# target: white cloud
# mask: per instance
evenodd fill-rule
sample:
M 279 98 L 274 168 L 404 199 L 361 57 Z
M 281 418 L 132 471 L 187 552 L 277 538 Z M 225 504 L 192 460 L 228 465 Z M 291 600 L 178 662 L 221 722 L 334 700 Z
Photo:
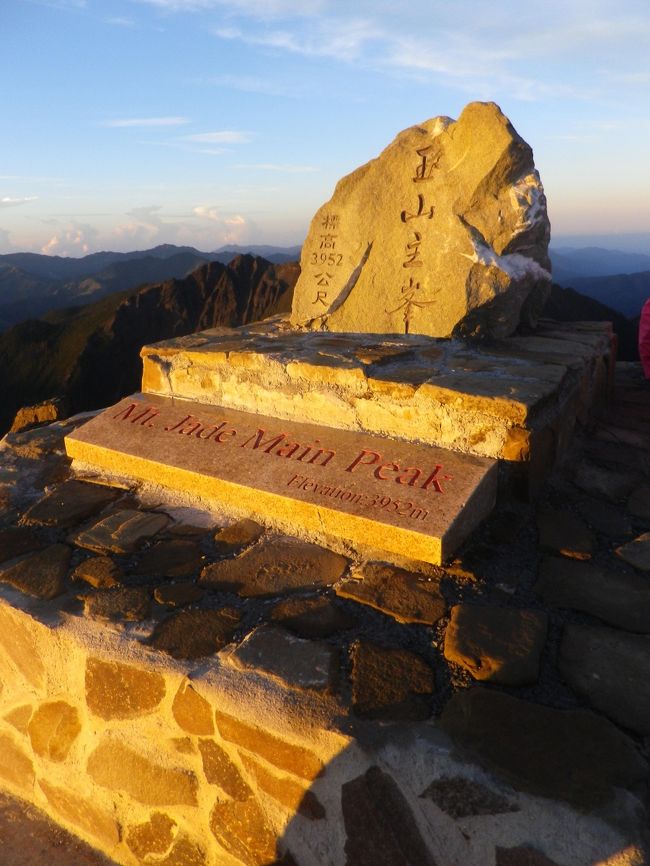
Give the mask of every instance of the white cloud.
M 193 208 L 193 214 L 199 221 L 208 221 L 215 226 L 212 238 L 212 244 L 216 246 L 220 244 L 241 243 L 251 238 L 254 231 L 254 225 L 241 214 L 233 214 L 223 217 L 218 206 L 214 205 L 199 205 Z
M 80 256 L 85 255 L 93 249 L 99 233 L 92 225 L 73 222 L 51 237 L 41 248 L 41 253 L 48 255 L 73 256 Z
M 102 121 L 100 125 L 113 128 L 130 128 L 153 127 L 165 127 L 185 125 L 191 121 L 188 118 L 180 116 L 168 116 L 166 117 L 136 118 L 117 119 Z
M 218 144 L 247 143 L 252 140 L 252 133 L 248 132 L 227 130 L 219 131 L 201 133 L 184 136 L 182 140 L 195 143 L 204 144 Z
M 133 28 L 136 26 L 136 22 L 132 19 L 126 17 L 117 16 L 113 17 L 109 17 L 104 20 L 105 23 L 110 24 L 116 26 L 128 28 Z
M 37 200 L 39 196 L 35 196 L 19 197 L 15 198 L 10 196 L 5 196 L 0 199 L 0 208 L 6 208 L 10 207 L 19 206 L 26 203 Z
M 169 227 L 160 217 L 162 206 L 158 205 L 151 205 L 133 208 L 126 215 L 132 218 L 129 222 L 118 225 L 115 230 L 116 236 L 121 240 L 128 240 L 132 245 L 147 247 L 159 242 L 161 234 Z
M 217 221 L 221 222 L 222 218 L 218 206 L 209 206 L 201 205 L 193 208 L 194 215 L 202 219 L 207 219 L 213 221 Z

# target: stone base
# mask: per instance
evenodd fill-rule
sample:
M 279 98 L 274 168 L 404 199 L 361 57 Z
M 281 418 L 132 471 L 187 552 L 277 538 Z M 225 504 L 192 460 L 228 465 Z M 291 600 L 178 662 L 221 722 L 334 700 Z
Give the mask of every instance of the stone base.
M 525 467 L 529 483 L 535 487 L 567 449 L 576 421 L 585 422 L 590 412 L 607 401 L 615 353 L 610 324 L 594 322 L 570 323 L 542 322 L 535 334 L 477 345 L 417 336 L 392 336 L 302 333 L 291 329 L 285 318 L 277 317 L 253 326 L 234 329 L 215 329 L 143 348 L 143 392 L 187 399 L 280 418 L 428 444 Z
M 587 440 L 589 460 L 573 466 L 576 483 L 556 478 L 552 502 L 565 504 L 572 519 L 556 514 L 565 532 L 548 532 L 547 511 L 520 505 L 497 516 L 468 559 L 430 579 L 376 562 L 356 561 L 245 520 L 234 524 L 160 498 L 135 485 L 125 489 L 70 474 L 62 442 L 82 418 L 5 437 L 0 449 L 0 785 L 35 804 L 123 866 L 322 866 L 539 864 L 636 866 L 646 862 L 648 766 L 640 747 L 647 736 L 648 588 L 643 573 L 632 578 L 611 549 L 648 530 L 648 416 L 641 383 L 618 397 L 614 442 L 605 426 Z M 560 553 L 573 555 L 577 514 L 590 514 L 606 526 L 591 538 L 592 557 L 607 570 L 566 559 L 580 570 L 552 567 Z M 541 545 L 557 554 L 542 568 L 540 585 L 531 590 Z M 554 627 L 542 648 L 546 617 Z M 636 447 L 620 431 L 639 437 Z

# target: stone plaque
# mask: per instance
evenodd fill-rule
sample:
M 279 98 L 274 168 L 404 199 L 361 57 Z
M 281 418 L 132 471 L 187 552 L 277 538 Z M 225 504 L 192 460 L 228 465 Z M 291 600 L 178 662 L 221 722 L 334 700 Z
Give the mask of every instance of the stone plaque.
M 224 408 L 138 393 L 109 408 L 65 438 L 69 456 L 118 474 L 215 499 L 236 511 L 246 513 L 288 531 L 313 533 L 315 537 L 342 539 L 414 559 L 440 564 L 492 509 L 497 492 L 496 461 L 363 433 L 299 423 Z
M 292 324 L 318 331 L 394 334 L 426 334 L 434 337 L 471 336 L 508 337 L 522 323 L 534 325 L 550 292 L 549 225 L 543 188 L 530 149 L 495 103 L 474 103 L 467 105 L 457 120 L 438 116 L 405 130 L 376 158 L 340 180 L 331 199 L 317 211 L 302 249 L 300 276 L 293 295 Z

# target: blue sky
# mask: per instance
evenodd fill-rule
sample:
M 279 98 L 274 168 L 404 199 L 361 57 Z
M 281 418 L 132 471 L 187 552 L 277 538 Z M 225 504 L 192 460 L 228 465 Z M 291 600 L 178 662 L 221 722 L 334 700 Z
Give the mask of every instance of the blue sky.
M 531 147 L 547 193 L 554 238 L 571 235 L 621 235 L 619 247 L 626 246 L 625 233 L 650 233 L 650 5 L 647 0 L 407 0 L 2 0 L 0 7 L 0 72 L 4 83 L 0 143 L 0 252 L 27 250 L 77 256 L 100 249 L 130 250 L 168 242 L 213 249 L 227 243 L 296 244 L 304 239 L 312 213 L 330 196 L 337 179 L 378 154 L 401 129 L 438 114 L 456 117 L 469 100 L 496 100 Z

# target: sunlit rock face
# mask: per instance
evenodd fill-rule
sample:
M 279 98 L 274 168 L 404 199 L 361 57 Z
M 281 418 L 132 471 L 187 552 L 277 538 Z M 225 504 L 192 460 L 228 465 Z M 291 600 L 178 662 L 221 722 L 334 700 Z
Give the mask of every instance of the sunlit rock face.
M 550 230 L 544 192 L 530 149 L 495 103 L 469 103 L 457 121 L 438 116 L 401 132 L 381 155 L 340 180 L 331 199 L 315 214 L 302 252 L 301 273 L 293 299 L 292 324 L 314 330 L 393 334 L 416 333 L 435 337 L 474 336 L 507 337 L 523 322 L 533 327 L 551 288 L 549 249 Z

